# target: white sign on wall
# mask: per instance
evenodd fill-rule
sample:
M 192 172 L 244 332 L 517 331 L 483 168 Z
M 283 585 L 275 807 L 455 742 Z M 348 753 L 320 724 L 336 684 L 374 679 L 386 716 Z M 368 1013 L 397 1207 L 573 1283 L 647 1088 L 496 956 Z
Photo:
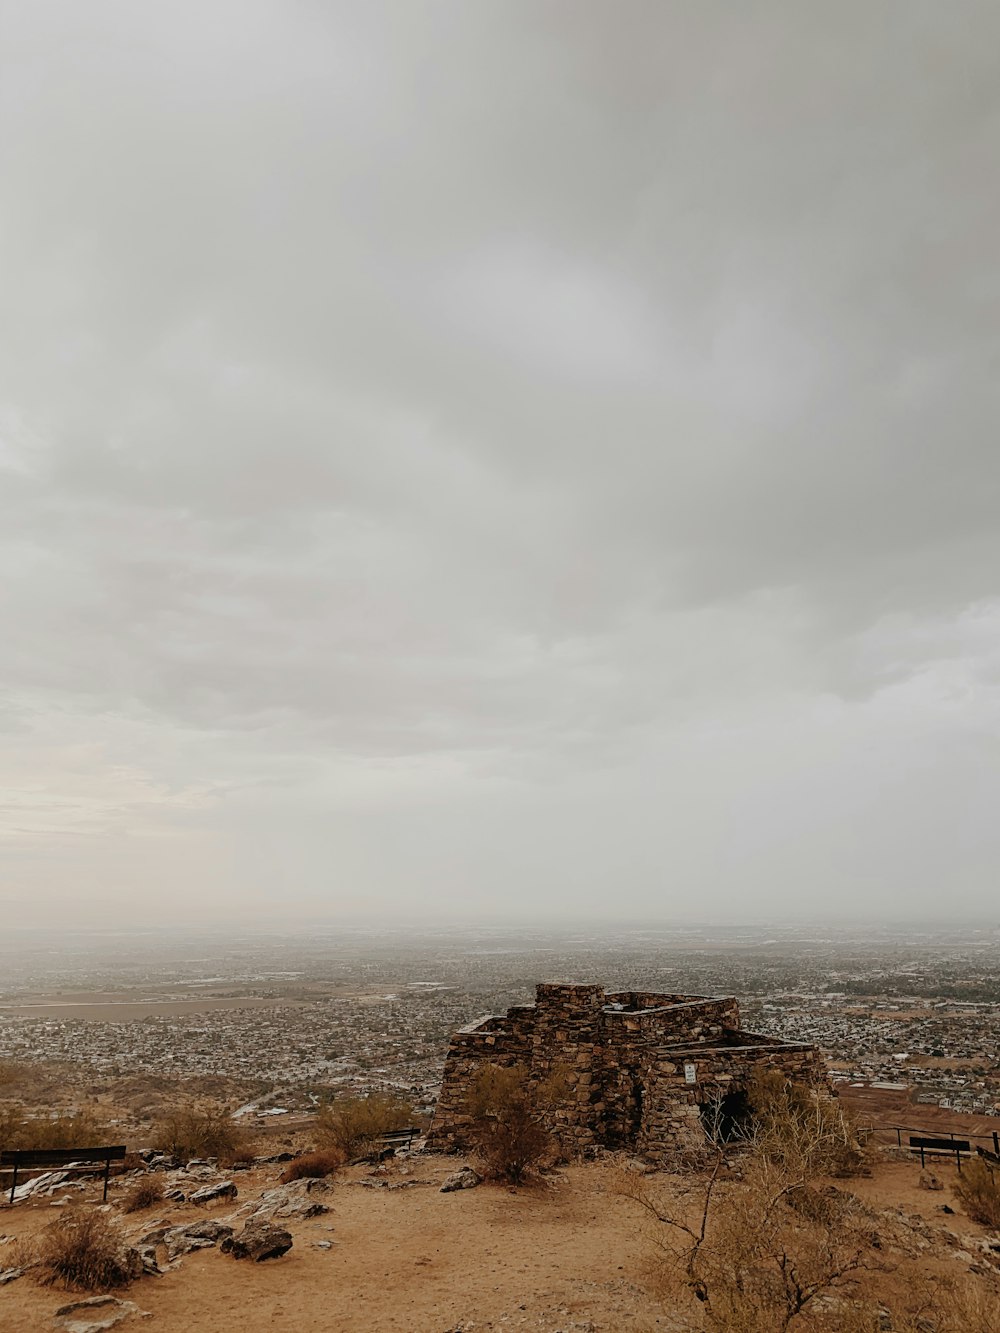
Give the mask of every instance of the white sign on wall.
M 684 1068 L 684 1075 L 686 1084 L 695 1084 L 697 1080 L 697 1073 L 696 1064 L 692 1063 L 685 1063 Z

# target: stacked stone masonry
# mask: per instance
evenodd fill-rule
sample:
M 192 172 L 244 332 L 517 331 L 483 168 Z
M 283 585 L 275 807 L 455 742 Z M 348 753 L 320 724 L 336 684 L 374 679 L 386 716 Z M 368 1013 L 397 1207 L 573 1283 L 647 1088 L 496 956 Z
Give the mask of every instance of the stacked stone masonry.
M 825 1066 L 815 1045 L 785 1042 L 741 1029 L 736 999 L 640 992 L 606 993 L 601 986 L 566 983 L 538 984 L 535 1004 L 512 1007 L 505 1016 L 487 1016 L 457 1031 L 451 1040 L 429 1143 L 438 1148 L 467 1150 L 472 1146 L 467 1097 L 479 1070 L 486 1064 L 526 1067 L 532 1083 L 540 1083 L 555 1071 L 562 1074 L 568 1089 L 549 1125 L 564 1153 L 573 1156 L 595 1146 L 632 1151 L 662 1166 L 705 1145 L 703 1110 L 745 1089 L 755 1069 L 764 1063 L 794 1080 L 815 1084 L 826 1082 Z

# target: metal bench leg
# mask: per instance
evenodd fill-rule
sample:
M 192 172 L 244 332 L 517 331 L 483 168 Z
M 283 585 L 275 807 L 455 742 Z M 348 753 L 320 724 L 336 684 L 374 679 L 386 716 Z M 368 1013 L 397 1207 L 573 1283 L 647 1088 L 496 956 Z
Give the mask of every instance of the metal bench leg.
M 110 1158 L 106 1160 L 104 1175 L 103 1202 L 107 1202 L 107 1197 L 110 1165 Z
M 17 1185 L 18 1171 L 18 1167 L 15 1163 L 13 1170 L 13 1178 L 10 1196 L 10 1203 L 13 1204 L 15 1190 Z

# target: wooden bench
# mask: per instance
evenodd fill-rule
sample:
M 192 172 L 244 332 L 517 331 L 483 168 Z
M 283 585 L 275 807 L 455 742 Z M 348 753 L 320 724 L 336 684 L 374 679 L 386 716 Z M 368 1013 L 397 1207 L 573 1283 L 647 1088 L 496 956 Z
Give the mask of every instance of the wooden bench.
M 382 1143 L 385 1147 L 395 1149 L 400 1148 L 409 1149 L 414 1141 L 420 1134 L 420 1130 L 414 1126 L 385 1132 L 380 1137 Z
M 920 1152 L 921 1168 L 925 1166 L 925 1153 L 955 1155 L 959 1172 L 961 1172 L 961 1158 L 963 1154 L 967 1156 L 971 1153 L 970 1141 L 951 1138 L 940 1138 L 916 1136 L 911 1135 L 909 1139 L 909 1145 L 911 1152 Z
M 103 1198 L 107 1199 L 108 1182 L 111 1162 L 124 1160 L 126 1153 L 126 1146 L 115 1146 L 80 1148 L 9 1150 L 0 1152 L 0 1167 L 13 1167 L 13 1180 L 9 1201 L 13 1203 L 19 1172 L 47 1168 L 72 1168 L 91 1169 L 91 1164 L 104 1163 L 103 1178 L 104 1183 Z

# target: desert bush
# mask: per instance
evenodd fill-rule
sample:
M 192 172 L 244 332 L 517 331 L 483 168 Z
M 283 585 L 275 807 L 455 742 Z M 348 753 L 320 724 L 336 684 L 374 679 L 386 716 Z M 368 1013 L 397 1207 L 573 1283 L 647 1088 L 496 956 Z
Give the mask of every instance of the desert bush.
M 146 1209 L 162 1201 L 165 1193 L 164 1181 L 162 1175 L 146 1175 L 131 1185 L 124 1195 L 121 1201 L 122 1212 L 131 1213 Z
M 825 1333 L 879 1333 L 889 1325 L 895 1333 L 996 1333 L 1000 1325 L 1000 1286 L 995 1277 L 966 1275 L 956 1278 L 938 1273 L 933 1275 L 908 1275 L 905 1294 L 883 1292 L 884 1299 L 869 1297 L 844 1303 L 831 1313 L 833 1318 L 819 1325 Z
M 955 1185 L 955 1190 L 969 1216 L 974 1220 L 991 1228 L 1000 1229 L 1000 1169 L 981 1158 L 976 1158 L 964 1168 Z
M 10 1105 L 0 1106 L 0 1149 L 12 1149 L 18 1146 L 25 1123 L 23 1110 L 20 1106 Z
M 63 1113 L 48 1117 L 28 1118 L 21 1107 L 9 1106 L 0 1109 L 0 1145 L 6 1149 L 40 1149 L 93 1146 L 101 1142 L 107 1134 L 107 1127 L 103 1120 L 92 1111 L 86 1110 Z
M 279 1179 L 282 1184 L 305 1178 L 324 1178 L 333 1175 L 344 1163 L 346 1155 L 339 1149 L 334 1148 L 310 1152 L 296 1158 L 286 1166 Z
M 129 1252 L 119 1226 L 110 1215 L 99 1211 L 74 1208 L 66 1212 L 43 1230 L 37 1241 L 38 1279 L 46 1285 L 59 1285 L 71 1290 L 95 1291 L 127 1285 L 136 1274 L 128 1259 Z
M 373 1093 L 365 1097 L 353 1098 L 339 1098 L 320 1109 L 317 1121 L 317 1137 L 322 1146 L 340 1150 L 346 1159 L 358 1156 L 371 1146 L 376 1144 L 383 1133 L 408 1126 L 412 1122 L 413 1114 L 412 1107 L 406 1102 L 390 1095 Z
M 747 1091 L 752 1114 L 749 1133 L 759 1154 L 782 1166 L 792 1175 L 806 1177 L 819 1174 L 847 1176 L 859 1173 L 866 1165 L 865 1147 L 859 1126 L 827 1090 L 791 1081 L 775 1069 L 761 1069 L 756 1072 Z
M 227 1167 L 249 1159 L 251 1155 L 245 1131 L 233 1120 L 225 1106 L 213 1106 L 202 1108 L 189 1106 L 174 1109 L 167 1113 L 153 1131 L 151 1137 L 152 1146 L 185 1161 L 201 1157 L 215 1157 Z
M 687 1298 L 695 1326 L 726 1333 L 778 1333 L 801 1328 L 847 1327 L 842 1323 L 816 1323 L 825 1302 L 828 1308 L 854 1300 L 860 1275 L 887 1271 L 881 1255 L 872 1245 L 871 1220 L 863 1205 L 848 1194 L 822 1203 L 819 1196 L 802 1197 L 802 1183 L 789 1176 L 783 1166 L 760 1154 L 744 1161 L 740 1179 L 724 1179 L 723 1154 L 719 1152 L 713 1172 L 670 1192 L 633 1172 L 622 1172 L 620 1190 L 641 1204 L 655 1224 L 652 1232 L 657 1254 L 656 1268 L 662 1293 L 675 1306 Z
M 564 1071 L 556 1071 L 546 1080 L 534 1084 L 524 1065 L 501 1066 L 487 1065 L 479 1071 L 467 1098 L 466 1108 L 471 1120 L 477 1160 L 484 1176 L 489 1179 L 503 1179 L 515 1184 L 521 1182 L 527 1174 L 555 1155 L 554 1141 L 545 1124 L 546 1118 L 565 1096 L 566 1080 Z

